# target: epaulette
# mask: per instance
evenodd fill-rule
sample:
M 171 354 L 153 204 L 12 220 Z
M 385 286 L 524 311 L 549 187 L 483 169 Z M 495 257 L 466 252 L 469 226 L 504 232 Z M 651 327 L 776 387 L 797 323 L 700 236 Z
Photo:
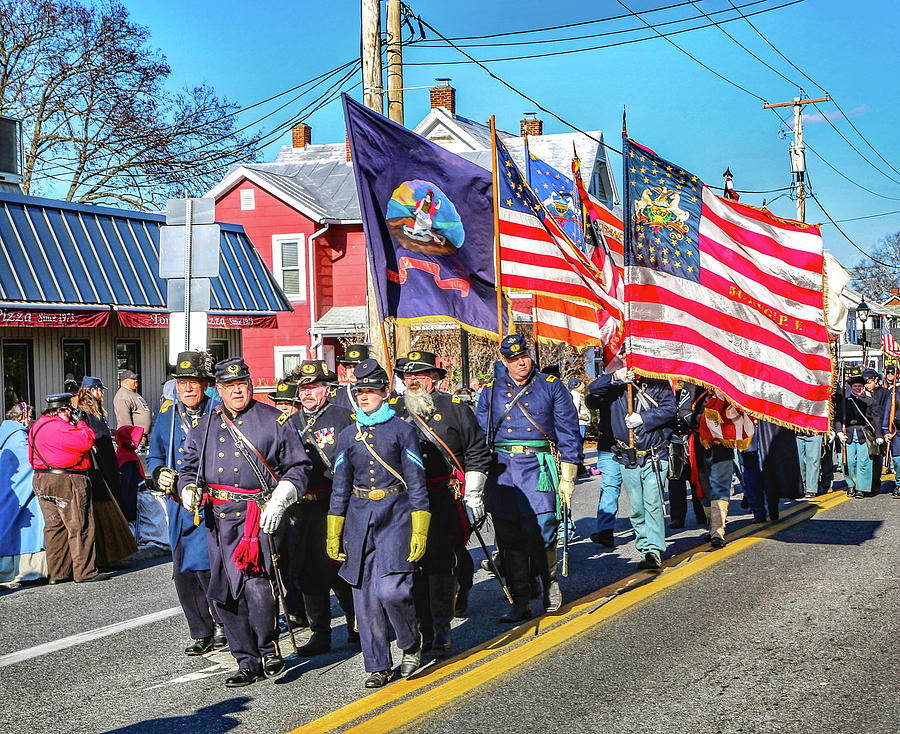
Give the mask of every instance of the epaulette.
M 289 420 L 290 416 L 288 413 L 281 413 L 276 419 L 276 424 L 283 425 Z
M 461 403 L 461 401 L 459 397 L 457 396 L 452 396 L 451 401 L 454 403 Z
M 554 375 L 549 375 L 549 374 L 545 376 L 546 383 L 547 382 L 552 382 L 556 380 L 558 378 Z
M 173 400 L 164 400 L 160 407 L 160 414 L 165 413 L 173 404 Z
M 388 402 L 393 405 L 394 404 L 396 404 L 399 400 L 399 396 L 395 396 L 397 397 L 390 398 Z
M 192 428 L 196 428 L 198 426 L 199 422 L 199 417 L 194 417 L 192 420 Z
M 350 417 L 351 420 L 355 421 L 356 419 L 356 412 L 354 411 L 355 412 L 351 412 Z

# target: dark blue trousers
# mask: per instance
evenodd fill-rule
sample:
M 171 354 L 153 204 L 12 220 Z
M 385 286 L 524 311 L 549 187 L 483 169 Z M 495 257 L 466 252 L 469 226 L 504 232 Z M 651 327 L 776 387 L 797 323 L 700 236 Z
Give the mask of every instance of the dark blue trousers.
M 237 661 L 241 669 L 261 670 L 261 657 L 277 651 L 276 593 L 271 581 L 264 577 L 249 577 L 245 579 L 238 599 L 229 598 L 225 604 L 217 604 L 217 610 L 225 629 L 230 651 Z
M 178 598 L 188 623 L 190 634 L 193 639 L 199 639 L 212 636 L 214 622 L 221 624 L 218 614 L 212 602 L 207 595 L 210 577 L 210 571 L 180 571 L 182 565 L 184 552 L 183 546 L 179 543 L 175 548 L 173 554 L 173 578 Z
M 391 669 L 393 665 L 391 655 L 388 623 L 393 628 L 399 648 L 406 650 L 415 646 L 419 633 L 412 593 L 413 573 L 392 573 L 384 575 L 379 571 L 378 552 L 373 539 L 373 531 L 371 525 L 363 549 L 363 571 L 360 587 L 352 586 L 353 599 L 366 673 Z

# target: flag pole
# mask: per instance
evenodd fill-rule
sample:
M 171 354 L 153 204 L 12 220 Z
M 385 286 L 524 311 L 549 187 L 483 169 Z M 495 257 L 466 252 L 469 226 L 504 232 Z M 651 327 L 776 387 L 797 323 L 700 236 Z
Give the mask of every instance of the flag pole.
M 493 213 L 494 235 L 495 261 L 498 331 L 498 336 L 501 341 L 503 337 L 502 292 L 500 246 L 499 221 L 499 185 L 497 165 L 497 145 L 495 121 L 495 116 L 491 114 L 489 122 L 491 135 L 492 167 L 493 197 Z
M 628 137 L 626 118 L 626 108 L 623 104 L 622 130 L 623 152 L 623 218 L 623 241 L 624 249 L 623 288 L 624 304 L 623 323 L 625 352 L 623 361 L 626 368 L 628 367 L 628 356 L 631 348 L 630 329 L 630 303 L 627 292 L 629 267 L 630 239 L 630 228 L 629 224 L 630 210 L 630 205 L 628 179 L 628 157 L 625 150 L 625 143 Z M 631 398 L 631 386 L 629 382 L 628 392 Z M 629 434 L 633 442 L 633 430 Z

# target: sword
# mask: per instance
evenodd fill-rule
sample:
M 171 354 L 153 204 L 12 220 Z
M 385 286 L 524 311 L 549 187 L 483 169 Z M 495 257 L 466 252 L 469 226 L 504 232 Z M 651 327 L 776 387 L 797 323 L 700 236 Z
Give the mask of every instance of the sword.
M 651 449 L 650 459 L 656 475 L 662 508 L 664 513 L 664 518 L 670 516 L 667 508 L 663 486 L 661 467 L 659 457 L 655 449 Z
M 268 543 L 271 556 L 276 588 L 278 593 L 277 597 L 284 612 L 285 623 L 289 634 L 294 653 L 299 657 L 299 652 L 294 633 L 290 620 L 283 588 L 282 578 L 278 562 L 278 555 L 275 549 L 271 534 L 265 533 Z M 276 608 L 276 621 L 279 612 Z
M 569 524 L 571 516 L 571 511 L 568 503 L 563 502 L 563 519 L 564 525 L 562 567 L 562 574 L 564 577 L 568 577 L 569 536 Z

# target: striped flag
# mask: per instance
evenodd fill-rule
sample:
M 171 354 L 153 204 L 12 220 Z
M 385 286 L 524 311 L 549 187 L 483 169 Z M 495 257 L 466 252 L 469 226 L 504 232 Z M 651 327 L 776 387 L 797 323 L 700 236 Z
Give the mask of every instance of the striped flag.
M 736 405 L 752 414 L 783 425 L 818 431 L 828 431 L 831 388 L 831 357 L 824 317 L 823 245 L 818 228 L 718 197 L 695 176 L 625 137 L 625 255 L 626 345 L 628 366 L 645 375 L 681 379 L 718 388 Z
M 888 329 L 884 318 L 882 321 L 882 350 L 885 355 L 895 358 L 900 358 L 900 351 L 898 351 L 896 343 L 892 335 Z
M 601 272 L 569 239 L 524 180 L 500 138 L 496 139 L 497 151 L 501 275 L 502 288 L 529 293 L 541 298 L 536 303 L 536 331 L 548 339 L 561 340 L 571 338 L 574 346 L 587 346 L 605 343 L 602 322 L 611 317 L 618 323 L 621 319 L 621 302 L 603 281 Z M 589 308 L 602 310 L 603 314 L 591 318 Z

